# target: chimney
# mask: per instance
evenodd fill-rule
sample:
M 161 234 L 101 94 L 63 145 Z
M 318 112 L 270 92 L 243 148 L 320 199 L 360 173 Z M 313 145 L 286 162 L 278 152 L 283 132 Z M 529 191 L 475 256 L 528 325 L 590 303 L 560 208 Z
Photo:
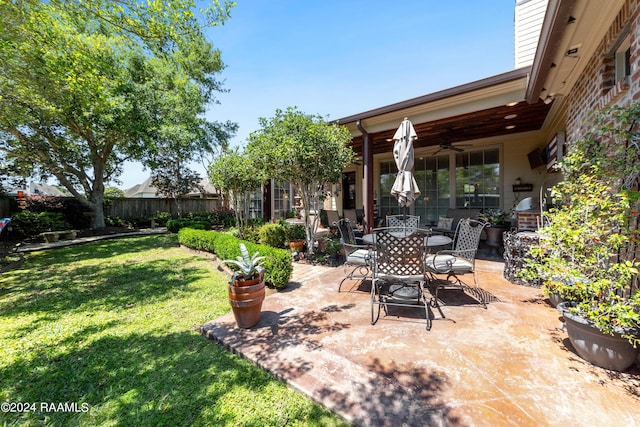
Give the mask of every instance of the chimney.
M 514 51 L 514 68 L 519 68 L 532 65 L 538 43 L 539 37 L 547 6 L 549 0 L 515 0 L 514 34 L 515 36 Z

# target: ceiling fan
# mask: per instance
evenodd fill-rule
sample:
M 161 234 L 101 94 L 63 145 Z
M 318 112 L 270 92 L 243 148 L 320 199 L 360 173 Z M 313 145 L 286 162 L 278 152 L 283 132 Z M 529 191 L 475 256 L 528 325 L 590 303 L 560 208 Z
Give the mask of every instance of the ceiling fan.
M 452 143 L 448 141 L 443 141 L 445 142 L 440 143 L 437 150 L 430 154 L 435 155 L 442 151 L 449 150 L 455 151 L 458 152 L 462 152 L 465 150 L 460 146 L 456 146 Z M 461 146 L 467 147 L 470 145 L 463 145 Z

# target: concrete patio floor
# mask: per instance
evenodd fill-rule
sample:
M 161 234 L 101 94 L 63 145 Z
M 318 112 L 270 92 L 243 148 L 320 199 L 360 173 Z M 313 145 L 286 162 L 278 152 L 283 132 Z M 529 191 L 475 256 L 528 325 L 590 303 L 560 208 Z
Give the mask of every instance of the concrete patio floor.
M 201 330 L 204 335 L 252 361 L 355 425 L 376 426 L 640 426 L 640 370 L 637 365 L 625 373 L 617 373 L 596 367 L 580 359 L 574 352 L 562 327 L 560 314 L 547 303 L 539 289 L 511 284 L 502 277 L 502 262 L 478 261 L 480 287 L 493 297 L 486 310 L 456 290 L 441 294 L 445 319 L 434 308 L 432 329 L 427 332 L 424 309 L 409 309 L 399 317 L 382 313 L 379 321 L 371 326 L 370 283 L 346 282 L 341 293 L 337 292 L 337 285 L 346 272 L 342 267 L 334 268 L 296 263 L 292 279 L 287 289 L 265 298 L 260 323 L 252 329 L 237 329 L 232 313 L 203 325 Z

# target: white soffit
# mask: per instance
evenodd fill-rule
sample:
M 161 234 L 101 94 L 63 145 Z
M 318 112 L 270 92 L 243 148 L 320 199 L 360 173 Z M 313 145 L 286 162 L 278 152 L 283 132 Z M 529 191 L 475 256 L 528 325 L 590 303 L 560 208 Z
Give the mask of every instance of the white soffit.
M 543 86 L 546 90 L 541 93 L 541 99 L 549 95 L 556 96 L 567 95 L 586 66 L 617 15 L 624 4 L 624 0 L 578 0 L 571 13 L 576 22 L 567 24 L 566 29 L 560 42 L 558 50 L 553 59 L 555 66 L 551 68 Z
M 385 131 L 397 126 L 405 116 L 415 123 L 422 123 L 475 112 L 506 105 L 508 102 L 524 100 L 527 81 L 527 77 L 519 79 L 453 96 L 391 112 L 368 118 L 362 120 L 362 126 L 370 133 Z M 360 135 L 354 122 L 346 124 L 353 136 Z

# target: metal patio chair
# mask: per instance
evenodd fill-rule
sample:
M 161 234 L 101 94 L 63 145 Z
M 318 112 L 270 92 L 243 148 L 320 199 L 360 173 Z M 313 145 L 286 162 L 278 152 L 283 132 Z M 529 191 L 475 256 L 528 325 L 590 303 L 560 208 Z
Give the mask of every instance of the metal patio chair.
M 429 305 L 424 293 L 426 274 L 424 262 L 429 231 L 421 229 L 416 229 L 409 234 L 396 232 L 388 228 L 374 230 L 374 240 L 375 244 L 371 296 L 371 321 L 372 325 L 376 323 L 380 316 L 380 308 L 383 307 L 387 316 L 389 306 L 411 307 L 415 308 L 424 307 L 428 331 L 431 327 L 431 321 Z
M 446 288 L 456 288 L 468 291 L 486 309 L 486 300 L 483 293 L 478 286 L 475 268 L 475 261 L 482 231 L 489 224 L 468 218 L 459 220 L 457 227 L 452 250 L 442 250 L 434 254 L 427 255 L 425 259 L 426 270 L 435 289 L 435 303 L 438 308 L 438 290 Z M 472 275 L 475 283 L 471 286 L 462 281 L 460 277 L 465 275 Z M 435 275 L 447 275 L 446 280 L 437 279 Z
M 400 232 L 398 231 L 412 232 L 418 229 L 420 221 L 420 216 L 410 215 L 390 215 L 386 217 L 387 223 L 387 227 L 392 231 Z
M 351 222 L 347 217 L 334 223 L 334 226 L 338 228 L 341 238 L 341 243 L 343 247 L 345 260 L 344 267 L 351 268 L 351 272 L 343 278 L 339 285 L 338 291 L 340 292 L 342 284 L 347 280 L 359 279 L 362 281 L 371 275 L 371 268 L 373 252 L 370 246 L 364 244 L 355 237 L 354 231 Z

